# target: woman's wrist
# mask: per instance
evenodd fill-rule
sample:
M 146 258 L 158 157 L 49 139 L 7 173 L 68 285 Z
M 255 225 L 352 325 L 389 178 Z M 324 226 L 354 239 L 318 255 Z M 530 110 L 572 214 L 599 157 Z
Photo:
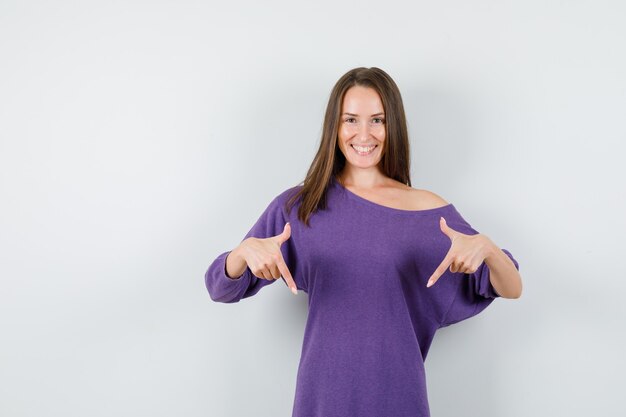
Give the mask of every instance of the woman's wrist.
M 235 248 L 227 255 L 226 262 L 226 274 L 228 278 L 235 280 L 240 278 L 244 273 L 247 267 L 247 264 L 242 254 L 242 246 L 245 242 L 245 239 L 242 243 Z

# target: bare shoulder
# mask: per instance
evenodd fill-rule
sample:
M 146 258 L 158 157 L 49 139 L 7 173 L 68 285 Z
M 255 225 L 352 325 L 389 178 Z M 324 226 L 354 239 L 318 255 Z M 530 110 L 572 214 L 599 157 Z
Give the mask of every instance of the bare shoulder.
M 436 193 L 428 190 L 414 188 L 394 180 L 396 187 L 404 191 L 405 199 L 405 204 L 413 209 L 418 210 L 437 208 L 445 206 L 450 203 Z
M 417 196 L 417 198 L 427 202 L 434 206 L 440 206 L 450 204 L 446 200 L 439 195 L 431 191 L 423 189 L 418 189 L 412 188 L 412 192 Z

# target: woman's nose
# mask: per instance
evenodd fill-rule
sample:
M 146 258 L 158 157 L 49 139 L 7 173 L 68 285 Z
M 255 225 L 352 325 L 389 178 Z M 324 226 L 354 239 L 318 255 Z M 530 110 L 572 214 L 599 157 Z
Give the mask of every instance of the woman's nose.
M 359 125 L 359 135 L 367 137 L 369 137 L 370 133 L 371 133 L 372 127 L 369 123 L 365 122 Z

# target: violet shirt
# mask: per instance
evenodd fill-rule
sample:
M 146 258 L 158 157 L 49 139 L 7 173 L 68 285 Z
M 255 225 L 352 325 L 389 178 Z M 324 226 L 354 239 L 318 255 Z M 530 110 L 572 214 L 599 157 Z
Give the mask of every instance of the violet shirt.
M 267 238 L 281 233 L 287 220 L 291 225 L 291 237 L 281 245 L 281 252 L 299 290 L 308 293 L 308 313 L 297 377 L 292 417 L 430 417 L 424 363 L 436 330 L 479 314 L 499 296 L 489 281 L 489 270 L 484 261 L 473 274 L 445 272 L 433 286 L 426 288 L 427 280 L 443 260 L 451 245 L 450 239 L 440 230 L 439 219 L 443 215 L 450 228 L 465 234 L 478 234 L 450 203 L 438 208 L 415 211 L 390 208 L 365 199 L 350 191 L 332 177 L 327 192 L 327 208 L 310 216 L 310 229 L 297 219 L 298 200 L 288 215 L 284 204 L 301 186 L 292 187 L 275 197 L 245 237 Z M 232 280 L 225 273 L 227 251 L 219 255 L 206 270 L 205 282 L 212 301 L 234 303 L 256 294 L 265 286 L 277 281 L 257 278 L 248 267 L 241 277 Z M 502 249 L 513 261 L 519 271 L 519 265 L 508 250 Z

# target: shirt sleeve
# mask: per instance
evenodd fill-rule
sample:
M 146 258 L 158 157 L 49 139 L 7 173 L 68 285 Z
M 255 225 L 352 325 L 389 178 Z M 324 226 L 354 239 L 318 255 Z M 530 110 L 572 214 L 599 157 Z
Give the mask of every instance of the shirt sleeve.
M 460 278 L 451 302 L 440 324 L 440 327 L 445 327 L 472 317 L 478 314 L 489 306 L 494 300 L 500 296 L 491 283 L 490 278 L 490 272 L 488 266 L 484 260 L 474 273 L 469 274 L 464 272 Z M 449 226 L 453 229 L 469 235 L 473 235 L 478 234 L 461 215 L 456 212 L 455 219 L 446 220 Z M 519 264 L 508 249 L 501 249 L 513 262 L 519 272 Z
M 233 279 L 226 276 L 226 258 L 233 250 L 229 250 L 220 254 L 210 265 L 205 274 L 205 284 L 210 296 L 213 301 L 225 303 L 234 303 L 258 293 L 264 287 L 278 280 L 268 280 L 256 277 L 248 266 L 240 277 Z M 281 234 L 287 221 L 284 210 L 281 196 L 277 196 L 268 206 L 245 236 L 242 241 L 249 237 L 266 238 Z M 293 251 L 291 244 L 289 239 L 282 244 L 280 249 L 284 260 L 293 276 L 294 272 L 291 259 Z M 286 286 L 286 281 L 281 277 Z

